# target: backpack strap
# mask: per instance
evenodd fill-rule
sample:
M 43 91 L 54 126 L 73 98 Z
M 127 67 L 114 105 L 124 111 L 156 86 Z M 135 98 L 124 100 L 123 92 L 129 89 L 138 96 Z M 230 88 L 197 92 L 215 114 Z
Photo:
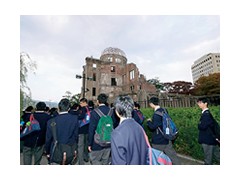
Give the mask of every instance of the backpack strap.
M 97 109 L 94 109 L 96 113 L 100 116 L 100 118 L 103 116 L 105 116 L 105 114 L 103 114 L 101 110 L 99 108 L 95 108 Z
M 160 116 L 163 116 L 163 112 L 156 111 L 154 114 L 156 114 Z
M 111 107 L 107 115 L 111 117 L 113 113 L 113 109 Z
M 56 129 L 56 123 L 54 118 L 52 118 L 51 122 L 50 126 L 51 124 L 52 130 L 53 138 L 55 142 L 57 142 L 57 138 Z
M 163 116 L 163 112 L 156 111 L 154 114 L 156 114 L 162 117 Z M 161 128 L 158 126 L 156 130 L 159 130 L 164 137 L 164 134 Z
M 94 109 L 96 112 L 100 117 L 105 116 L 106 116 L 104 113 L 103 115 L 103 112 L 98 108 Z M 110 109 L 107 115 L 108 115 L 108 116 L 112 116 L 113 110 L 111 107 Z

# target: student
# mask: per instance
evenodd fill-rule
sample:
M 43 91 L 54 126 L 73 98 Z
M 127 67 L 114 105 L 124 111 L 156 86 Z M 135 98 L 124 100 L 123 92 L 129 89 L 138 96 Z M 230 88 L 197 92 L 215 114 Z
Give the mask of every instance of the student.
M 79 133 L 78 150 L 78 164 L 80 165 L 84 165 L 84 159 L 87 163 L 89 155 L 88 154 L 88 139 L 89 123 L 80 127 L 79 128 Z M 88 100 L 86 98 L 82 98 L 81 100 L 80 98 L 80 113 L 78 119 L 80 121 L 86 121 L 86 118 L 90 119 L 90 110 L 88 106 Z
M 59 113 L 60 114 L 55 117 L 54 117 L 56 125 L 56 132 L 58 142 L 62 144 L 77 144 L 78 142 L 78 117 L 69 113 L 68 112 L 70 108 L 70 102 L 69 100 L 64 98 L 60 101 L 58 105 L 59 109 Z M 52 154 L 52 149 L 54 141 L 53 138 L 52 125 L 51 127 L 52 120 L 49 120 L 47 124 L 46 141 L 45 146 L 47 157 L 50 161 Z M 54 164 L 51 160 L 49 164 Z
M 111 139 L 111 148 L 112 164 L 115 165 L 146 165 L 148 149 L 148 147 L 146 143 L 144 134 L 143 129 L 132 117 L 132 113 L 134 105 L 133 100 L 128 96 L 119 96 L 115 101 L 114 105 L 117 116 L 120 118 L 120 122 L 117 128 L 112 132 Z
M 199 98 L 197 101 L 197 103 L 199 107 L 202 111 L 202 113 L 198 126 L 199 134 L 198 141 L 200 145 L 201 143 L 204 153 L 204 159 L 205 165 L 211 165 L 213 161 L 213 159 L 214 157 L 219 164 L 220 162 L 220 148 L 217 146 L 218 142 L 214 136 L 213 135 L 211 129 L 211 127 L 213 127 L 214 120 L 208 108 L 208 102 L 207 98 L 206 98 L 202 97 L 204 98 Z
M 134 108 L 132 112 L 132 116 L 134 120 L 142 126 L 143 126 L 144 118 L 145 118 L 143 114 L 140 110 L 140 104 L 139 104 L 136 102 L 134 102 Z
M 20 129 L 20 133 L 23 131 L 26 126 L 26 124 L 29 120 L 30 119 L 30 115 L 32 114 L 34 109 L 33 106 L 29 106 L 23 111 L 23 115 L 21 116 Z M 21 138 L 20 141 L 20 151 L 22 154 L 23 150 L 23 146 L 24 142 Z
M 163 118 L 155 113 L 157 111 L 161 112 L 165 110 L 159 106 L 159 99 L 156 97 L 152 97 L 151 99 L 150 97 L 149 103 L 150 107 L 155 111 L 152 117 L 152 121 L 151 119 L 148 119 L 147 124 L 150 130 L 153 132 L 152 137 L 152 147 L 159 150 L 164 152 L 172 161 L 173 165 L 177 165 L 181 164 L 175 150 L 174 149 L 170 140 L 166 139 L 158 129 L 158 128 L 162 128 L 160 129 L 163 130 L 162 119 Z
M 89 129 L 89 137 L 88 146 L 90 162 L 93 165 L 105 165 L 109 164 L 110 154 L 110 146 L 104 147 L 96 143 L 94 139 L 95 132 L 97 128 L 100 117 L 97 113 L 95 109 L 91 112 L 90 118 Z M 106 106 L 108 98 L 109 97 L 105 94 L 103 93 L 98 95 L 97 100 L 98 109 L 105 115 L 106 115 L 109 113 L 110 109 L 110 107 Z M 113 112 L 112 114 L 113 124 L 116 124 L 116 121 L 114 117 Z
M 43 102 L 38 102 L 36 105 L 36 109 L 34 113 L 33 114 L 34 118 L 39 122 L 41 130 L 40 131 L 36 131 L 26 136 L 22 139 L 24 141 L 23 150 L 23 161 L 24 165 L 31 165 L 33 157 L 34 157 L 34 165 L 40 165 L 41 160 L 44 152 L 44 147 L 46 135 L 47 121 L 52 117 L 45 112 L 46 106 L 47 105 Z

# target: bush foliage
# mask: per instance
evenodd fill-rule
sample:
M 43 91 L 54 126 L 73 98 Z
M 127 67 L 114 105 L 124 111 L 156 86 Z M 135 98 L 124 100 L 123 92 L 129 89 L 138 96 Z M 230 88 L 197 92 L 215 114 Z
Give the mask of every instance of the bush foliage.
M 177 152 L 181 154 L 188 155 L 196 159 L 203 160 L 204 158 L 203 151 L 201 146 L 198 142 L 198 125 L 200 118 L 201 114 L 201 110 L 200 108 L 196 106 L 197 107 L 183 108 L 167 108 L 169 114 L 174 121 L 179 130 L 179 135 L 175 141 L 174 142 L 174 147 Z M 220 123 L 220 106 L 210 106 L 209 108 L 214 118 Z M 146 118 L 147 119 L 152 117 L 153 113 L 153 110 L 149 108 L 145 108 L 147 109 L 141 109 Z M 151 143 L 151 132 L 148 128 L 146 124 L 147 121 L 145 120 L 144 124 L 144 128 L 149 138 L 149 139 Z

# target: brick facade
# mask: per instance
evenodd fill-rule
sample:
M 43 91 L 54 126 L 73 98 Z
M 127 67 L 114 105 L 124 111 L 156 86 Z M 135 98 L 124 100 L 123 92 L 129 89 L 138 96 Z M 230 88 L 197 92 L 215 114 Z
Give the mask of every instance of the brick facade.
M 85 97 L 89 100 L 96 101 L 97 97 L 100 93 L 106 93 L 109 97 L 109 103 L 112 103 L 118 95 L 128 95 L 132 97 L 134 101 L 140 102 L 141 101 L 145 101 L 149 99 L 153 95 L 158 95 L 155 86 L 147 82 L 145 78 L 139 71 L 135 63 L 131 63 L 127 64 L 127 59 L 125 53 L 121 50 L 117 48 L 106 48 L 103 52 L 100 58 L 101 59 L 97 59 L 92 57 L 86 57 L 85 62 L 86 60 L 86 65 L 83 66 L 83 76 L 93 78 L 90 80 L 82 79 L 83 81 L 85 80 Z

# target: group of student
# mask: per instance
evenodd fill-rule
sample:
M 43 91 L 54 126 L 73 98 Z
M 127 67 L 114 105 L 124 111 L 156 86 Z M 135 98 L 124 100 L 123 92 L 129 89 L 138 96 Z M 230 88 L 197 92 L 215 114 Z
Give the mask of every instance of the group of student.
M 52 151 L 54 143 L 51 123 L 51 119 L 54 118 L 56 124 L 57 134 L 57 140 L 63 144 L 70 144 L 77 143 L 77 165 L 83 165 L 87 162 L 93 165 L 147 165 L 148 147 L 145 137 L 145 134 L 143 126 L 144 117 L 140 109 L 140 105 L 132 100 L 132 98 L 128 96 L 121 96 L 117 97 L 111 107 L 108 106 L 108 96 L 103 93 L 98 95 L 96 106 L 85 98 L 80 99 L 80 105 L 77 104 L 71 105 L 69 100 L 64 98 L 58 103 L 58 112 L 54 111 L 54 113 L 46 113 L 46 104 L 43 102 L 37 102 L 35 111 L 26 109 L 22 117 L 26 125 L 29 120 L 30 114 L 33 114 L 35 119 L 39 122 L 41 129 L 23 138 L 23 165 L 32 165 L 32 159 L 34 156 L 34 165 L 40 165 L 42 157 L 45 153 L 49 161 L 49 164 L 57 164 L 51 161 Z M 162 127 L 162 117 L 157 115 L 154 113 L 151 119 L 147 119 L 147 126 L 152 132 L 152 139 L 151 144 L 153 148 L 160 150 L 170 157 L 174 165 L 180 165 L 181 163 L 173 146 L 171 141 L 166 139 L 157 129 Z M 114 112 L 110 115 L 113 122 L 113 130 L 111 134 L 111 143 L 107 146 L 102 146 L 96 142 L 94 137 L 100 118 L 99 114 L 96 110 L 97 107 L 105 116 L 112 110 Z M 204 146 L 204 151 L 208 151 L 205 164 L 211 164 L 212 162 L 210 155 L 214 154 L 216 145 L 211 145 Z M 149 106 L 155 111 L 161 111 L 164 109 L 159 106 L 159 100 L 156 96 L 149 99 Z M 79 126 L 79 122 L 86 121 L 87 114 L 90 116 L 90 122 L 82 126 Z

